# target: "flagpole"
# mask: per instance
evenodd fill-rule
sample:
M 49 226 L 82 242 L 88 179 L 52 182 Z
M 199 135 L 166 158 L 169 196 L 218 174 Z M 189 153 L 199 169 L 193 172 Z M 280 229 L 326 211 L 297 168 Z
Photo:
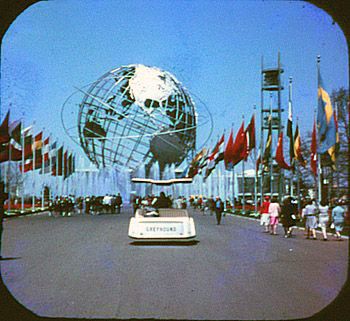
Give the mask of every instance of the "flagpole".
M 261 124 L 260 129 L 261 133 L 260 134 L 260 153 L 261 161 L 258 167 L 258 171 L 259 171 L 259 167 L 261 168 L 260 179 L 260 206 L 262 205 L 263 199 L 263 186 L 264 172 L 264 168 L 262 160 L 263 160 L 263 154 L 264 142 L 263 144 L 264 138 L 263 130 L 264 124 L 264 112 L 263 114 L 264 108 L 263 89 L 263 74 L 261 71 L 261 113 L 260 120 Z M 261 70 L 263 70 L 263 57 L 262 55 L 261 62 Z
M 55 141 L 57 141 L 56 154 L 55 163 L 56 161 L 55 177 L 56 189 L 55 187 L 56 197 L 60 196 L 59 195 L 59 191 L 58 180 L 58 153 L 59 147 L 58 149 L 59 143 L 58 145 L 58 140 Z
M 319 197 L 318 190 L 318 182 L 320 178 L 319 175 L 319 169 L 317 168 L 316 171 L 316 175 L 314 177 L 314 184 L 316 199 L 317 197 L 318 204 L 320 204 L 321 200 Z M 316 116 L 316 108 L 314 108 L 314 125 L 312 126 L 315 126 Z M 320 159 L 316 159 L 317 163 L 317 166 L 318 168 L 318 163 L 320 163 Z M 317 146 L 316 149 L 317 150 Z M 315 152 L 317 153 L 317 151 Z
M 36 155 L 35 150 L 36 152 L 35 144 L 35 140 L 36 136 L 34 136 L 34 143 L 33 140 L 33 135 L 32 138 L 32 144 L 31 146 L 33 155 L 32 164 L 32 212 L 36 211 L 35 210 L 35 169 Z M 35 122 L 33 122 L 33 127 L 35 124 Z M 33 144 L 34 146 L 34 151 L 33 148 Z
M 232 187 L 232 195 L 233 199 L 232 204 L 232 213 L 236 212 L 235 211 L 235 166 L 232 167 L 231 177 L 232 183 L 231 181 Z M 234 122 L 232 122 L 232 126 L 231 127 L 233 132 L 233 130 Z
M 254 203 L 255 215 L 258 211 L 257 202 L 257 190 L 258 176 L 258 172 L 256 166 L 257 159 L 257 155 L 256 146 L 254 146 L 254 151 L 253 155 L 254 159 L 253 162 L 255 171 L 254 184 Z M 254 105 L 253 110 L 254 110 L 254 114 L 253 115 L 254 119 L 255 120 L 256 110 L 256 105 Z M 254 137 L 255 137 L 255 121 L 254 120 Z
M 269 158 L 270 164 L 270 196 L 272 199 L 273 189 L 273 179 L 274 181 L 273 174 L 273 165 L 272 148 L 272 140 L 273 136 L 271 132 L 271 145 Z M 272 126 L 272 93 L 270 93 L 270 106 L 271 128 Z
M 318 199 L 321 200 L 322 198 L 322 168 L 321 159 L 321 155 L 322 154 L 318 153 Z M 317 73 L 318 87 L 317 86 L 318 90 L 320 86 L 320 63 L 321 57 L 319 54 L 317 57 Z M 317 96 L 318 98 L 318 95 Z
M 242 196 L 243 194 L 242 201 L 243 201 L 242 208 L 242 214 L 245 214 L 245 172 L 244 174 L 245 170 L 245 160 L 243 157 L 242 164 Z M 242 121 L 244 124 L 244 115 L 242 115 Z
M 297 193 L 298 209 L 298 213 L 300 213 L 301 209 L 301 205 L 300 188 L 300 160 L 299 160 L 297 155 L 294 156 L 296 157 L 295 160 L 297 176 Z M 298 135 L 300 138 L 300 133 L 298 127 L 298 118 L 297 116 L 296 123 L 297 121 L 296 130 L 298 129 Z M 298 159 L 298 163 L 297 161 Z
M 21 170 L 22 178 L 22 187 L 21 204 L 21 211 L 23 214 L 24 210 L 24 197 L 25 189 L 24 172 L 24 161 L 25 143 L 25 131 L 24 120 L 22 116 L 22 120 L 23 132 L 21 133 L 22 137 L 22 166 Z
M 64 195 L 64 169 L 65 171 L 64 166 L 64 144 L 61 146 L 63 147 L 62 150 L 62 156 L 61 161 L 62 167 L 61 188 L 61 195 Z
M 44 156 L 43 152 L 45 140 L 42 139 L 41 155 L 42 167 L 41 181 L 42 185 L 41 200 L 41 209 L 44 210 L 44 175 Z M 45 127 L 44 129 L 43 127 L 43 133 L 44 131 Z
M 335 158 L 336 178 L 337 184 L 336 192 L 337 190 L 336 195 L 337 199 L 339 199 L 340 188 L 339 185 L 340 181 L 339 172 L 340 174 L 339 168 L 339 164 L 338 157 Z M 336 101 L 335 103 L 336 117 L 338 123 L 339 125 L 339 105 Z M 336 146 L 336 152 L 338 147 L 338 155 L 340 154 L 340 138 L 339 139 L 339 143 L 337 142 L 335 142 L 339 144 L 339 146 L 336 145 Z M 338 130 L 338 136 L 339 134 L 339 128 Z
M 293 184 L 294 178 L 293 162 L 293 158 L 290 152 L 291 151 L 291 139 L 293 139 L 293 130 L 291 127 L 291 133 L 292 137 L 290 137 L 289 146 L 290 144 L 290 151 L 289 150 L 290 158 L 290 165 L 292 168 L 290 172 L 290 196 L 293 197 L 294 195 L 294 188 Z M 293 115 L 292 98 L 292 77 L 289 77 L 289 104 L 290 111 L 289 109 L 290 115 L 288 117 Z M 293 145 L 293 149 L 294 151 L 294 147 Z
M 51 146 L 51 137 L 52 133 L 50 133 L 49 138 L 49 148 L 48 146 L 49 151 L 48 155 L 49 159 L 49 175 L 50 173 L 49 180 L 49 184 L 50 188 L 49 189 L 49 204 L 52 200 L 52 189 L 51 185 L 52 181 L 51 177 L 52 173 L 52 169 Z
M 12 156 L 11 149 L 11 138 L 10 136 L 9 145 L 9 158 L 7 171 L 8 181 L 8 214 L 11 208 L 11 192 L 10 173 L 11 160 Z

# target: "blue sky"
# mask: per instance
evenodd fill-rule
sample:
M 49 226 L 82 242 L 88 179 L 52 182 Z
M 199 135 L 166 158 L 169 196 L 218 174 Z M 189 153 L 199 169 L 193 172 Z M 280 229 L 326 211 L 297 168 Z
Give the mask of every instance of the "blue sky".
M 59 138 L 59 142 L 70 141 L 62 128 L 60 114 L 63 103 L 76 88 L 92 82 L 111 69 L 130 64 L 142 64 L 159 67 L 170 72 L 192 93 L 199 97 L 211 111 L 214 121 L 213 141 L 226 129 L 227 136 L 233 122 L 236 133 L 244 115 L 247 123 L 253 112 L 253 104 L 257 105 L 257 123 L 259 124 L 261 56 L 268 66 L 276 66 L 279 50 L 284 71 L 283 78 L 285 89 L 282 94 L 282 103 L 285 109 L 283 116 L 287 121 L 288 77 L 293 76 L 293 94 L 294 120 L 298 117 L 302 136 L 312 129 L 313 111 L 317 103 L 317 80 L 316 57 L 321 54 L 321 73 L 328 91 L 348 86 L 348 54 L 346 40 L 340 28 L 327 13 L 308 3 L 296 1 L 168 1 L 133 1 L 98 1 L 61 0 L 36 3 L 18 16 L 5 35 L 1 50 L 2 66 L 1 92 L 2 98 L 1 104 L 2 114 L 11 106 L 11 120 L 23 117 L 27 126 L 35 120 L 37 129 L 45 128 L 45 132 Z M 205 140 L 207 128 L 198 128 L 198 146 Z M 71 147 L 78 150 L 72 141 Z

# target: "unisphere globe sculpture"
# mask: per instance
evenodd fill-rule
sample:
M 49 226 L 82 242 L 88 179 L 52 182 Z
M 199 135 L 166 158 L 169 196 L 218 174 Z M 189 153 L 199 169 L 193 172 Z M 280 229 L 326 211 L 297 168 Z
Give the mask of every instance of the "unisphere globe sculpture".
M 161 167 L 171 163 L 180 164 L 191 150 L 195 150 L 196 132 L 196 116 L 195 105 L 187 91 L 175 77 L 169 73 L 158 68 L 141 65 L 128 65 L 110 71 L 97 80 L 86 90 L 80 90 L 84 95 L 83 99 L 79 106 L 78 123 L 78 130 L 80 143 L 89 159 L 99 167 L 112 166 L 134 169 L 138 168 L 141 164 L 147 165 L 157 160 Z

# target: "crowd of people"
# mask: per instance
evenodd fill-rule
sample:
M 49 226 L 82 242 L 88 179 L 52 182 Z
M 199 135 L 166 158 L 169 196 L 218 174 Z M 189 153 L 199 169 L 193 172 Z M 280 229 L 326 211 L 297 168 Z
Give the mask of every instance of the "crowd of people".
M 49 210 L 51 216 L 55 213 L 64 216 L 70 216 L 75 213 L 96 215 L 100 213 L 120 214 L 121 209 L 123 201 L 121 196 L 119 192 L 117 195 L 108 194 L 104 196 L 95 196 L 79 197 L 75 198 L 74 195 L 62 196 L 58 196 L 53 200 L 49 203 Z
M 277 198 L 273 197 L 270 201 L 270 196 L 266 196 L 260 208 L 260 223 L 264 228 L 264 232 L 269 233 L 272 235 L 277 235 L 277 227 L 280 220 L 284 230 L 284 237 L 287 238 L 292 237 L 293 228 L 297 226 L 297 220 L 305 220 L 306 238 L 307 239 L 317 240 L 316 230 L 319 226 L 322 232 L 323 240 L 328 241 L 327 229 L 331 229 L 334 230 L 336 238 L 342 241 L 341 234 L 343 230 L 345 221 L 345 211 L 344 204 L 341 200 L 337 201 L 333 209 L 331 209 L 326 200 L 322 200 L 318 205 L 315 199 L 311 199 L 304 202 L 305 203 L 300 214 L 298 212 L 297 204 L 293 201 L 291 197 L 286 197 L 283 201 L 282 205 L 279 204 Z
M 304 200 L 301 213 L 298 212 L 297 202 L 291 197 L 286 197 L 280 205 L 276 196 L 271 198 L 267 195 L 259 208 L 260 216 L 260 225 L 264 228 L 263 232 L 273 235 L 277 235 L 277 229 L 280 222 L 282 224 L 285 238 L 290 238 L 293 234 L 293 230 L 301 220 L 305 222 L 306 238 L 314 240 L 317 239 L 316 230 L 319 226 L 322 232 L 322 236 L 324 241 L 328 240 L 327 230 L 332 229 L 337 239 L 341 241 L 341 232 L 343 231 L 345 220 L 345 205 L 341 200 L 337 201 L 335 205 L 331 207 L 326 200 L 322 200 L 318 205 L 314 199 Z M 132 203 L 134 214 L 139 207 L 168 208 L 172 207 L 176 208 L 185 209 L 189 206 L 195 210 L 199 211 L 205 216 L 207 212 L 211 215 L 215 214 L 217 225 L 221 224 L 222 216 L 231 211 L 233 207 L 229 200 L 224 201 L 219 197 L 190 196 L 188 200 L 185 196 L 180 196 L 174 199 L 162 191 L 159 196 L 149 195 L 142 197 L 137 195 L 132 199 Z M 50 203 L 50 214 L 57 213 L 63 216 L 69 216 L 75 213 L 95 215 L 101 213 L 119 214 L 123 205 L 122 195 L 118 194 L 114 195 L 79 197 L 75 198 L 73 195 L 57 197 Z
M 166 196 L 164 192 L 161 192 L 159 196 L 152 195 L 148 195 L 144 197 L 137 196 L 132 200 L 134 212 L 135 213 L 138 208 L 143 207 L 155 207 L 153 208 L 172 207 L 182 209 L 186 209 L 188 205 L 195 210 L 201 211 L 203 215 L 209 211 L 211 215 L 216 214 L 217 224 L 220 225 L 221 223 L 221 218 L 223 214 L 225 209 L 225 205 L 220 197 L 208 197 L 191 196 L 188 200 L 184 196 L 180 196 L 174 199 L 170 195 Z M 228 209 L 228 204 L 226 204 L 226 205 Z

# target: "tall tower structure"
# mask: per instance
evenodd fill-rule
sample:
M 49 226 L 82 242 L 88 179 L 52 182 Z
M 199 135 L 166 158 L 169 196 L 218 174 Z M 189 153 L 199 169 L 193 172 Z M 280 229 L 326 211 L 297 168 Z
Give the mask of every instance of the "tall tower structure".
M 281 76 L 284 71 L 281 66 L 280 57 L 280 53 L 278 53 L 277 67 L 265 67 L 263 56 L 261 62 L 261 130 L 260 153 L 261 157 L 263 157 L 265 147 L 264 145 L 269 129 L 269 119 L 271 116 L 272 141 L 268 164 L 268 171 L 266 164 L 261 166 L 260 185 L 260 191 L 261 195 L 268 193 L 272 194 L 277 192 L 280 198 L 283 193 L 283 170 L 276 165 L 274 161 L 274 153 L 279 134 L 283 129 L 281 118 L 283 110 L 281 106 L 281 93 L 284 88 L 282 85 Z M 266 102 L 268 98 L 270 102 Z

